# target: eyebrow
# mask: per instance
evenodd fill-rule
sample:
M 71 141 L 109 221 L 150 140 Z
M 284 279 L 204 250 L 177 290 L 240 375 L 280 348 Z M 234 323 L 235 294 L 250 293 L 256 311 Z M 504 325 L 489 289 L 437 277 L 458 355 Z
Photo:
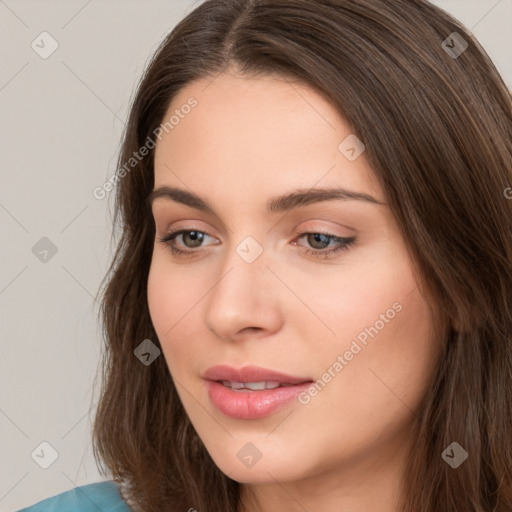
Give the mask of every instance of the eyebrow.
M 342 188 L 324 188 L 322 189 L 300 189 L 269 199 L 266 206 L 268 212 L 274 213 L 287 211 L 314 203 L 331 200 L 357 200 L 372 204 L 386 205 L 369 194 L 352 191 Z M 177 202 L 188 206 L 195 209 L 216 215 L 214 209 L 201 197 L 191 192 L 174 187 L 164 186 L 160 186 L 152 191 L 147 198 L 147 204 L 151 207 L 154 201 L 161 198 Z

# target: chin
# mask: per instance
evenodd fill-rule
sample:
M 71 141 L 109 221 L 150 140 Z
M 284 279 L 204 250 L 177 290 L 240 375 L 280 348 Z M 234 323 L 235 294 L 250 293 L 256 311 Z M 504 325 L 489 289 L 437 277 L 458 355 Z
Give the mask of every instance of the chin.
M 228 477 L 240 483 L 256 484 L 261 483 L 275 483 L 275 481 L 294 481 L 303 479 L 308 471 L 304 462 L 289 456 L 282 456 L 284 451 L 268 444 L 267 449 L 259 444 L 260 450 L 250 442 L 242 442 L 238 441 L 234 447 L 225 448 L 218 445 L 209 453 L 217 467 Z
M 256 465 L 251 468 L 245 468 L 238 464 L 226 461 L 225 464 L 216 464 L 223 473 L 231 479 L 244 484 L 252 484 L 275 483 L 277 481 L 282 482 L 300 480 L 303 476 L 297 471 L 297 467 L 293 470 L 285 465 L 281 464 L 276 465 L 266 464 L 260 460 Z

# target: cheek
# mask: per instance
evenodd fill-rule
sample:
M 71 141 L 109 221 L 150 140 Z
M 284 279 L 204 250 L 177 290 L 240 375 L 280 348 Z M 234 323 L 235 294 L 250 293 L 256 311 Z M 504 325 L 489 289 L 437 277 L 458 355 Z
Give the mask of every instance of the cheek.
M 427 303 L 417 288 L 402 297 L 403 309 L 389 325 L 389 330 L 383 338 L 383 342 L 369 362 L 369 367 L 374 369 L 376 379 L 382 375 L 380 385 L 385 386 L 388 382 L 396 402 L 400 401 L 411 409 L 416 409 L 431 383 L 432 377 L 440 358 L 442 345 L 440 335 L 436 330 Z
M 416 410 L 428 388 L 441 353 L 441 343 L 433 328 L 431 314 L 427 304 L 414 284 L 406 279 L 408 286 L 402 281 L 395 282 L 393 291 L 382 289 L 381 294 L 360 303 L 354 302 L 347 311 L 348 323 L 337 322 L 342 341 L 331 347 L 329 360 L 335 361 L 337 356 L 346 354 L 344 366 L 339 378 L 325 398 L 343 403 L 352 413 L 353 417 L 359 417 L 363 424 L 372 417 L 376 423 L 390 421 L 396 413 L 405 421 L 410 411 Z M 359 305 L 364 309 L 364 315 L 358 309 Z
M 432 329 L 430 311 L 411 276 L 404 272 L 401 280 L 392 279 L 392 273 L 378 283 L 367 283 L 360 288 L 361 294 L 344 300 L 342 305 L 332 309 L 333 313 L 329 320 L 337 334 L 330 343 L 315 344 L 315 357 L 307 359 L 315 368 L 319 379 L 316 393 L 295 419 L 303 422 L 305 431 L 314 433 L 314 442 L 323 446 L 317 450 L 334 463 L 346 453 L 377 449 L 381 443 L 389 443 L 410 424 L 428 388 L 440 354 L 440 343 Z M 335 366 L 338 356 L 343 356 L 348 352 L 350 359 L 345 356 L 342 368 Z M 293 428 L 281 427 L 283 436 L 294 435 Z M 366 345 L 356 337 L 362 333 L 366 334 Z M 390 309 L 386 322 L 379 318 Z M 393 303 L 402 306 L 393 309 Z
M 168 271 L 158 257 L 154 257 L 151 266 L 148 278 L 148 286 L 147 291 L 148 301 L 148 305 L 153 325 L 165 352 L 166 348 L 166 339 L 172 336 L 180 325 L 179 319 L 185 315 L 184 305 L 189 303 L 187 296 L 191 293 L 190 288 L 182 287 L 177 280 L 177 273 Z
M 172 325 L 173 316 L 171 312 L 175 311 L 175 306 L 177 305 L 176 286 L 171 286 L 171 278 L 163 271 L 163 267 L 154 256 L 149 273 L 147 291 L 148 303 L 151 319 L 159 337 L 165 329 L 170 329 Z
M 201 325 L 198 319 L 199 310 L 205 297 L 204 296 L 209 287 L 204 284 L 204 280 L 198 278 L 192 279 L 178 268 L 172 266 L 166 259 L 166 255 L 155 253 L 149 272 L 147 291 L 148 305 L 152 322 L 163 350 L 163 354 L 172 374 L 178 377 L 186 370 L 190 372 L 190 363 L 196 359 L 194 355 L 194 341 L 200 342 L 205 336 L 200 334 Z
M 295 309 L 293 320 L 300 325 L 302 334 L 299 339 L 319 340 L 320 334 L 322 343 L 314 346 L 321 352 L 340 354 L 349 349 L 353 340 L 358 339 L 363 347 L 375 337 L 381 338 L 390 334 L 406 316 L 413 316 L 412 323 L 424 317 L 424 308 L 414 297 L 416 282 L 406 255 L 392 244 L 384 240 L 382 244 L 376 243 L 360 251 L 344 265 L 333 267 L 331 271 L 313 280 L 308 275 L 301 283 L 295 282 L 294 291 L 314 315 L 307 312 L 299 305 Z
M 338 278 L 324 283 L 323 290 L 311 303 L 311 309 L 320 312 L 321 319 L 333 332 L 329 333 L 317 322 L 313 327 L 306 322 L 302 324 L 310 340 L 318 340 L 319 327 L 328 334 L 321 336 L 322 343 L 315 343 L 315 360 L 311 361 L 318 376 L 322 376 L 330 368 L 336 375 L 321 393 L 326 401 L 341 402 L 352 407 L 363 415 L 368 413 L 368 408 L 375 412 L 393 402 L 400 406 L 400 400 L 412 409 L 418 404 L 430 384 L 432 375 L 441 353 L 441 339 L 435 328 L 428 305 L 418 288 L 411 264 L 404 250 L 395 248 L 378 253 L 378 258 L 371 257 L 358 268 L 351 269 Z M 337 356 L 343 356 L 342 366 L 332 367 L 339 360 Z
M 201 298 L 200 289 L 196 291 L 198 279 L 192 279 L 167 261 L 167 256 L 162 248 L 155 248 L 154 254 L 149 273 L 147 291 L 149 309 L 155 329 L 160 333 L 169 333 L 170 329 L 176 330 L 174 326 L 186 320 L 185 316 Z

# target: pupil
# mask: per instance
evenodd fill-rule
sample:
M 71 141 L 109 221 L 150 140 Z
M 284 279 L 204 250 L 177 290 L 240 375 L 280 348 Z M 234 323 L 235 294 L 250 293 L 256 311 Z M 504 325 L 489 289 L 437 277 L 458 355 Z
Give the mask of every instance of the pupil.
M 314 241 L 311 245 L 316 248 L 320 248 L 320 249 L 324 248 L 328 245 L 329 241 L 329 237 L 326 235 L 319 233 L 317 233 L 312 235 Z M 320 237 L 324 237 L 325 241 L 325 244 L 320 247 L 315 247 L 315 243 L 318 242 L 319 238 Z
M 202 235 L 203 234 L 195 231 L 191 231 L 187 233 L 187 237 L 188 236 L 195 242 L 199 242 L 199 243 L 195 245 L 200 245 Z

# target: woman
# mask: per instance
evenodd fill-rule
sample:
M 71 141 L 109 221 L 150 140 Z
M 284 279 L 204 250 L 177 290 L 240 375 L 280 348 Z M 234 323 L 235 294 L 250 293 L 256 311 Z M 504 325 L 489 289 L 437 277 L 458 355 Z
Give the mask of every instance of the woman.
M 102 311 L 106 341 L 102 392 L 94 427 L 95 457 L 112 481 L 86 486 L 41 503 L 37 510 L 72 510 L 93 502 L 103 510 L 249 512 L 283 510 L 415 512 L 509 512 L 512 508 L 512 450 L 509 427 L 512 422 L 512 188 L 512 103 L 510 93 L 484 50 L 461 24 L 425 0 L 256 0 L 207 0 L 180 22 L 158 49 L 144 76 L 133 103 L 114 185 L 122 232 L 103 295 Z

